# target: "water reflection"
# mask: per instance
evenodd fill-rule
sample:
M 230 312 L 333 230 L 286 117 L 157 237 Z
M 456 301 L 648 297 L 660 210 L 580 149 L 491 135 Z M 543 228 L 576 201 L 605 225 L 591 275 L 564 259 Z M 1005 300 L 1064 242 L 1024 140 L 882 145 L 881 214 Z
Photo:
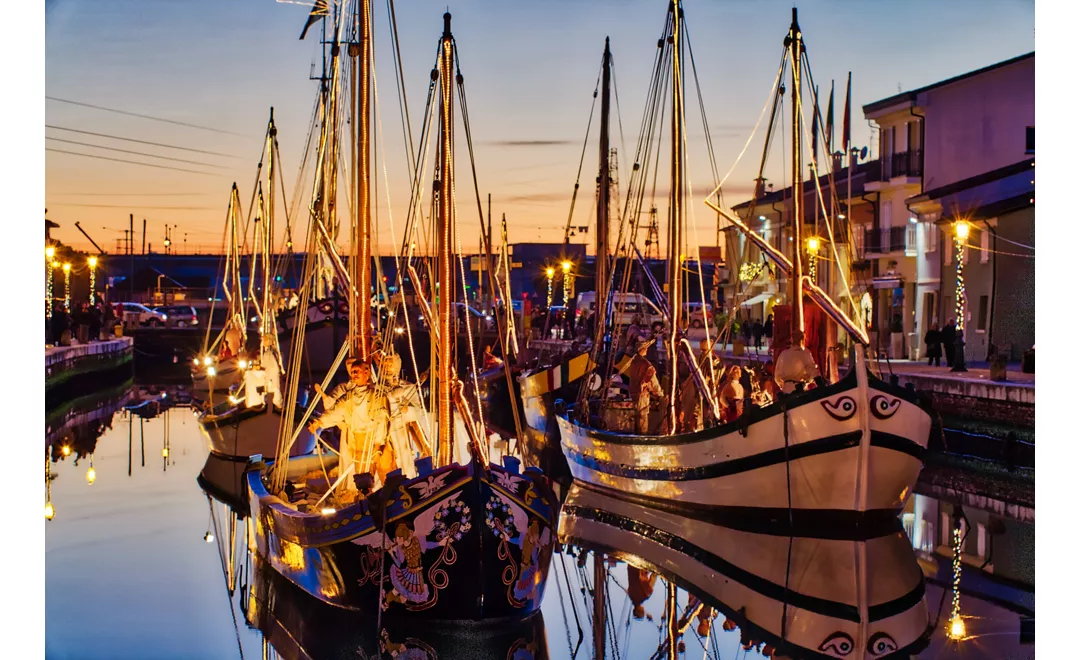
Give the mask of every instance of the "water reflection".
M 47 655 L 51 658 L 281 658 L 470 657 L 562 659 L 704 657 L 878 658 L 901 652 L 922 657 L 1033 657 L 1034 529 L 1031 520 L 915 496 L 899 522 L 907 530 L 864 541 L 815 540 L 774 536 L 649 512 L 575 488 L 568 497 L 561 522 L 562 552 L 555 557 L 541 615 L 519 626 L 412 628 L 374 613 L 352 614 L 314 600 L 251 557 L 242 463 L 210 455 L 181 388 L 122 388 L 47 416 L 47 499 L 55 506 L 55 518 L 46 528 Z M 948 638 L 957 572 L 962 640 Z M 95 475 L 92 486 L 86 476 L 92 456 Z

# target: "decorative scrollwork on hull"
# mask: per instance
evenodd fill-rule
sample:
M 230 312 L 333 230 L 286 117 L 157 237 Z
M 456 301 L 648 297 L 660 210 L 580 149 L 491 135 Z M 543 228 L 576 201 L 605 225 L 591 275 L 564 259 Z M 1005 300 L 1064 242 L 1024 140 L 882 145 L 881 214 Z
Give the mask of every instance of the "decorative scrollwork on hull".
M 886 655 L 897 650 L 898 646 L 892 637 L 884 632 L 877 632 L 868 639 L 867 651 L 871 656 L 878 657 Z
M 839 631 L 827 637 L 817 649 L 825 654 L 833 657 L 842 658 L 847 657 L 854 649 L 854 641 L 852 637 L 846 633 Z
M 873 396 L 870 403 L 870 408 L 873 415 L 877 418 L 883 420 L 890 418 L 898 411 L 901 404 L 901 399 L 893 399 L 881 394 Z
M 852 418 L 856 414 L 857 408 L 855 400 L 850 396 L 845 395 L 839 398 L 834 401 L 826 399 L 821 401 L 821 404 L 827 414 L 837 421 L 845 421 Z

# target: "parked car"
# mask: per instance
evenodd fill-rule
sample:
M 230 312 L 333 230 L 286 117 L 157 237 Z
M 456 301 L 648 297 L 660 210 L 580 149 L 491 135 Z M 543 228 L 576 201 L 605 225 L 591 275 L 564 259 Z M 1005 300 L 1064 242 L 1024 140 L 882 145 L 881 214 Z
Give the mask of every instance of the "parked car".
M 691 302 L 687 304 L 687 316 L 689 321 L 689 325 L 694 328 L 702 328 L 704 325 L 705 314 L 708 314 L 710 322 L 712 321 L 712 305 L 707 303 Z
M 193 306 L 179 305 L 174 306 L 158 307 L 153 310 L 167 317 L 167 326 L 180 328 L 196 326 L 199 325 L 198 315 L 196 310 Z
M 626 292 L 614 293 L 614 327 L 621 327 L 630 325 L 638 314 L 642 315 L 647 326 L 652 327 L 664 327 L 664 316 L 660 309 L 648 298 L 640 293 Z M 597 311 L 595 290 L 578 293 L 576 304 L 576 315 L 580 316 L 586 308 L 591 315 Z
M 123 302 L 122 304 L 125 325 L 147 325 L 151 327 L 156 327 L 160 325 L 164 325 L 167 321 L 168 317 L 166 313 L 153 310 L 141 304 L 130 302 Z

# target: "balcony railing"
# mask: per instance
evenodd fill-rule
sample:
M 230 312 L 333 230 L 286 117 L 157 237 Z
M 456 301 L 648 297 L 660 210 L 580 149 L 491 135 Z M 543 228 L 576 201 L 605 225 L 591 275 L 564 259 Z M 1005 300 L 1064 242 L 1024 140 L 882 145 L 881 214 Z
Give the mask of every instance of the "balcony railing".
M 917 149 L 893 153 L 887 160 L 887 166 L 884 178 L 887 180 L 896 177 L 905 176 L 918 177 L 922 175 L 922 151 Z
M 905 251 L 907 242 L 908 232 L 906 226 L 886 228 L 876 228 L 870 227 L 864 228 L 864 234 L 861 254 L 888 254 L 892 252 Z

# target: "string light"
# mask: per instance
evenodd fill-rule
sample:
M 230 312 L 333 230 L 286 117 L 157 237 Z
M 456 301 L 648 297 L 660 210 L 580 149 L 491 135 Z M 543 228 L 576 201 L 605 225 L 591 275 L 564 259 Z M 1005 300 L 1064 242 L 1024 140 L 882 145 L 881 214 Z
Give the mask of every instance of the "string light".
M 752 263 L 748 262 L 743 264 L 740 268 L 739 275 L 739 280 L 745 283 L 755 280 L 760 274 L 764 268 L 763 264 L 759 262 Z
M 98 263 L 97 257 L 92 256 L 88 259 L 88 263 L 90 270 L 90 285 L 89 300 L 92 305 L 95 301 L 94 298 L 96 283 L 96 267 Z
M 954 238 L 956 249 L 957 264 L 956 273 L 956 293 L 955 310 L 957 318 L 957 330 L 961 332 L 964 330 L 965 322 L 966 290 L 963 272 L 965 244 L 970 232 L 970 225 L 965 221 L 956 221 Z
M 564 282 L 563 291 L 563 301 L 564 305 L 569 305 L 569 300 L 573 293 L 574 277 L 571 271 L 572 265 L 570 261 L 563 261 L 561 264 Z
M 962 569 L 961 556 L 961 532 L 960 525 L 958 524 L 953 530 L 953 561 L 952 566 L 953 574 L 952 597 L 952 607 L 947 634 L 952 640 L 961 640 L 966 637 L 966 627 L 960 614 L 960 595 L 959 588 Z

